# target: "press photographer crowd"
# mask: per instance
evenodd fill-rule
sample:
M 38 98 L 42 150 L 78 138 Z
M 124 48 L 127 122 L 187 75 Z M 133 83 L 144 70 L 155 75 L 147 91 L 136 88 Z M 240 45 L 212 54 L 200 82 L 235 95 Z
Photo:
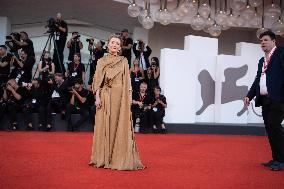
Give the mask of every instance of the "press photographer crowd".
M 26 130 L 31 131 L 37 128 L 42 131 L 51 131 L 55 129 L 52 113 L 58 113 L 66 121 L 67 131 L 78 131 L 83 123 L 89 119 L 94 122 L 96 110 L 95 103 L 95 97 L 92 90 L 92 84 L 98 60 L 107 54 L 107 42 L 101 41 L 97 41 L 92 38 L 86 40 L 86 42 L 81 41 L 79 32 L 73 30 L 71 38 L 67 41 L 68 31 L 68 25 L 62 18 L 59 12 L 55 18 L 49 18 L 47 25 L 49 37 L 41 56 L 40 61 L 36 61 L 33 43 L 26 31 L 14 32 L 7 36 L 5 44 L 0 45 L 0 122 L 6 114 L 10 121 L 9 124 L 0 124 L 0 130 L 16 131 L 19 127 L 19 119 L 23 119 L 26 126 Z M 167 132 L 163 119 L 165 115 L 165 109 L 167 106 L 166 97 L 161 94 L 161 89 L 159 86 L 159 79 L 160 73 L 158 57 L 150 57 L 152 52 L 151 48 L 141 39 L 134 42 L 130 37 L 127 29 L 123 29 L 120 34 L 122 39 L 122 46 L 121 55 L 127 58 L 129 65 L 131 82 L 133 91 L 131 108 L 133 117 L 133 125 L 135 132 L 148 133 L 165 133 Z M 81 53 L 84 43 L 88 44 L 88 49 L 90 53 L 90 59 L 87 65 L 81 62 Z M 63 52 L 66 46 L 69 50 L 68 63 L 64 63 L 64 56 Z M 38 126 L 34 125 L 32 119 L 33 112 L 38 114 Z M 73 114 L 80 114 L 80 118 L 75 122 L 71 120 Z M 86 79 L 86 71 L 89 71 L 89 78 Z M 51 52 L 50 45 L 52 43 L 54 48 Z M 136 57 L 131 57 L 133 53 Z M 35 72 L 32 68 L 36 68 Z

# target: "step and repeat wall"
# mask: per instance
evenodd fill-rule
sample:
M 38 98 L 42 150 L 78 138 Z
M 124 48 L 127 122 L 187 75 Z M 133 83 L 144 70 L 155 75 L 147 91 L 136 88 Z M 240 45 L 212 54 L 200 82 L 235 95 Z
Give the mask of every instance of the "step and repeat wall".
M 185 36 L 184 50 L 172 49 L 161 49 L 161 72 L 160 83 L 164 93 L 167 98 L 168 106 L 166 113 L 165 122 L 170 123 L 178 123 L 182 124 L 203 122 L 201 123 L 230 123 L 235 124 L 258 123 L 262 123 L 261 109 L 254 107 L 254 100 L 248 108 L 245 107 L 242 100 L 247 93 L 254 80 L 257 70 L 258 60 L 264 55 L 259 44 L 254 44 L 241 42 L 236 44 L 236 51 L 235 55 L 218 55 L 218 39 L 198 36 Z

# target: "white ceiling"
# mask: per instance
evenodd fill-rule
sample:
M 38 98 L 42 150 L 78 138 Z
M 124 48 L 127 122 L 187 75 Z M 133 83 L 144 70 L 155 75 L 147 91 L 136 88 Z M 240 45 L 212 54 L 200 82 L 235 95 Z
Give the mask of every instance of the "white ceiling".
M 119 31 L 124 28 L 128 28 L 131 32 L 134 26 L 139 26 L 139 23 L 136 18 L 132 18 L 128 16 L 127 11 L 128 4 L 118 2 L 111 0 L 47 0 L 49 1 L 43 0 L 1 0 L 0 12 L 0 16 L 4 16 L 9 18 L 11 22 L 12 26 L 31 24 L 44 22 L 50 17 L 55 17 L 57 12 L 61 12 L 65 20 L 69 20 L 73 19 L 92 24 L 98 27 L 108 28 L 112 30 L 116 30 Z

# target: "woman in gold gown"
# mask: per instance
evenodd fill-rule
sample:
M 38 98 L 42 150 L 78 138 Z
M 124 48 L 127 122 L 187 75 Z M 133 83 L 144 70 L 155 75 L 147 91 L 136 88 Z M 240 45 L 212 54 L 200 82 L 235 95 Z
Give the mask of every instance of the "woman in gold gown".
M 131 110 L 130 109 L 132 97 L 131 96 L 131 85 L 127 58 L 117 55 L 121 49 L 121 41 L 120 37 L 116 35 L 112 35 L 109 39 L 108 46 L 109 54 L 103 58 L 99 59 L 97 65 L 92 86 L 93 91 L 96 96 L 96 105 L 97 109 L 96 111 L 94 135 L 91 160 L 89 165 L 96 167 L 109 168 L 119 170 L 134 170 L 143 169 L 144 167 L 140 159 L 134 135 L 132 124 Z

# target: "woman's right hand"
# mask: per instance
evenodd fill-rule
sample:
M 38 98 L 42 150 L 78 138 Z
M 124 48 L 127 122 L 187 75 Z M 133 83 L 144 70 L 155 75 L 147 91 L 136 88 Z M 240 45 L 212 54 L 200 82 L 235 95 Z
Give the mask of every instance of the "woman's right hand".
M 101 99 L 100 98 L 96 98 L 95 104 L 97 108 L 101 108 Z

